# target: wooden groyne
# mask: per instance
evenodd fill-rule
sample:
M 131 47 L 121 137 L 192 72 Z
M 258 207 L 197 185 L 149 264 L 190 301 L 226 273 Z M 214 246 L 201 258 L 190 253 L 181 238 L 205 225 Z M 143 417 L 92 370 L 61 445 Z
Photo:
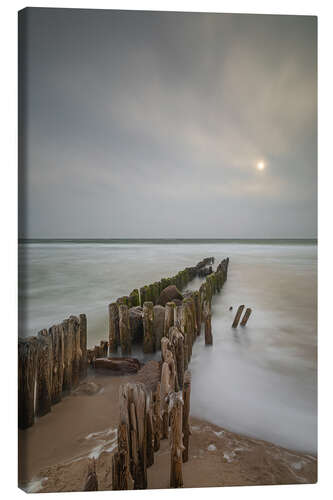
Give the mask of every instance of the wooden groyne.
M 197 292 L 187 292 L 180 305 L 169 303 L 165 315 L 164 334 L 161 343 L 160 380 L 150 391 L 141 383 L 127 383 L 120 388 L 120 419 L 118 429 L 118 448 L 112 457 L 112 490 L 143 489 L 147 488 L 147 470 L 154 462 L 154 452 L 159 451 L 161 439 L 169 439 L 170 457 L 170 488 L 183 488 L 183 463 L 187 462 L 189 456 L 191 375 L 187 368 L 191 358 L 193 344 L 201 332 L 202 321 L 206 323 L 207 315 L 210 315 L 212 296 L 220 291 L 227 276 L 228 258 L 220 263 L 215 273 L 210 274 Z M 152 310 L 152 302 L 145 302 L 144 307 L 149 308 L 149 315 Z M 205 343 L 212 344 L 211 340 Z M 210 340 L 212 336 L 210 328 Z
M 19 338 L 18 345 L 18 425 L 22 429 L 32 426 L 36 417 L 40 417 L 51 411 L 51 407 L 62 399 L 62 396 L 78 386 L 79 382 L 86 377 L 87 371 L 87 321 L 85 313 L 78 317 L 71 316 L 59 324 L 53 326 L 47 330 L 41 330 L 36 337 Z
M 88 365 L 91 364 L 97 368 L 107 367 L 121 372 L 129 367 L 131 372 L 135 371 L 135 363 L 129 361 L 127 356 L 123 361 L 119 359 L 106 363 L 109 354 L 117 352 L 119 347 L 124 357 L 131 353 L 133 341 L 141 342 L 144 352 L 152 353 L 161 348 L 166 339 L 169 343 L 171 327 L 176 327 L 178 334 L 182 336 L 181 349 L 176 342 L 177 335 L 173 337 L 171 345 L 174 351 L 176 371 L 174 369 L 175 388 L 182 388 L 184 375 L 179 367 L 183 366 L 185 372 L 191 358 L 193 342 L 200 333 L 202 322 L 207 320 L 213 294 L 219 291 L 227 277 L 228 259 L 223 260 L 217 267 L 216 271 L 206 275 L 206 271 L 214 262 L 214 257 L 208 257 L 193 267 L 188 267 L 171 278 L 163 278 L 158 282 L 134 290 L 127 296 L 121 297 L 109 305 L 109 340 L 103 340 L 93 349 L 87 349 L 87 319 L 85 314 L 70 317 L 61 323 L 40 331 L 37 336 L 18 339 L 18 390 L 19 428 L 24 429 L 34 424 L 36 417 L 40 417 L 51 411 L 52 406 L 60 401 L 64 395 L 75 389 L 86 376 Z M 197 292 L 186 292 L 186 286 L 197 276 L 206 276 L 206 280 Z M 171 370 L 172 363 L 169 359 L 168 365 Z M 162 409 L 164 403 L 161 399 L 160 404 Z M 99 363 L 94 362 L 99 359 Z

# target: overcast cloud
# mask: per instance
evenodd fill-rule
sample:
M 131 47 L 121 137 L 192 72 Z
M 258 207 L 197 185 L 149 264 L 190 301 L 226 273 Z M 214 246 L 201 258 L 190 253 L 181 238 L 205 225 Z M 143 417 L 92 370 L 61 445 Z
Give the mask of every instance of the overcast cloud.
M 27 9 L 26 14 L 27 32 L 21 39 L 26 51 L 27 64 L 23 72 L 26 106 L 22 123 L 24 127 L 22 189 L 21 193 L 25 215 L 21 229 L 21 237 L 144 238 L 156 237 L 197 238 L 316 237 L 317 227 L 317 26 L 315 17 L 203 14 L 47 9 Z M 255 167 L 261 159 L 267 167 L 260 173 Z

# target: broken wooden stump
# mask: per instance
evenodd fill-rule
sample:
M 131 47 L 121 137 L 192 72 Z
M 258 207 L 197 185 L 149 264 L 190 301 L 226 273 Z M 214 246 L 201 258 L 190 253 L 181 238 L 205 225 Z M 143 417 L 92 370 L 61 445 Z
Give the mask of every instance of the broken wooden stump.
M 240 305 L 238 308 L 237 312 L 234 319 L 232 326 L 232 328 L 236 328 L 237 327 L 242 313 L 245 306 L 244 305 Z
M 241 322 L 240 325 L 242 326 L 246 326 L 248 320 L 252 312 L 252 309 L 251 308 L 247 308 L 245 312 Z
M 109 347 L 110 353 L 116 353 L 120 341 L 119 318 L 118 303 L 110 303 L 109 306 Z
M 179 488 L 183 487 L 182 463 L 183 443 L 182 420 L 182 411 L 183 407 L 182 392 L 171 393 L 169 406 L 170 406 L 170 457 L 171 461 L 170 472 L 170 488 Z
M 88 471 L 83 491 L 98 491 L 98 481 L 96 471 L 96 463 L 94 458 L 90 459 L 89 458 L 88 467 Z
M 153 327 L 154 316 L 153 303 L 151 302 L 145 302 L 143 305 L 143 328 L 144 332 L 143 345 L 143 353 L 153 353 L 155 350 L 155 337 Z
M 131 352 L 131 337 L 129 317 L 129 311 L 128 306 L 124 304 L 119 304 L 119 327 L 120 341 L 121 351 L 123 355 L 130 354 Z

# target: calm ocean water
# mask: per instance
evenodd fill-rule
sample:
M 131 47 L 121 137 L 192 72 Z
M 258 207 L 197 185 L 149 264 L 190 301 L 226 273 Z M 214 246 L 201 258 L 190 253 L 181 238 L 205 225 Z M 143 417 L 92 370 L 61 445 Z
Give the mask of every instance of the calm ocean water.
M 90 346 L 107 337 L 107 305 L 120 296 L 128 294 L 132 289 L 173 274 L 187 266 L 193 265 L 206 256 L 215 256 L 217 263 L 226 256 L 230 257 L 229 275 L 220 295 L 213 301 L 213 326 L 214 346 L 205 348 L 202 336 L 195 345 L 190 367 L 193 379 L 191 414 L 206 419 L 231 430 L 274 442 L 280 445 L 312 453 L 317 450 L 317 242 L 304 240 L 205 240 L 162 240 L 64 241 L 57 240 L 35 241 L 19 244 L 19 259 L 20 335 L 33 335 L 72 314 L 86 313 L 88 320 L 88 341 Z M 246 329 L 231 330 L 233 316 L 239 303 L 253 308 L 253 312 Z M 198 288 L 198 280 L 191 287 Z M 229 313 L 229 306 L 235 309 Z

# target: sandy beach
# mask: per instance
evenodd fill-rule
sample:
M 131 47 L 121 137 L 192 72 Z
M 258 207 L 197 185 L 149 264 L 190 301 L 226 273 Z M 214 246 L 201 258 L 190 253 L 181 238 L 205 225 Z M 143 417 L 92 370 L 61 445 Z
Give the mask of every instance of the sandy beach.
M 33 427 L 20 432 L 19 441 L 19 486 L 29 492 L 82 491 L 87 473 L 89 457 L 95 457 L 99 489 L 104 490 L 111 490 L 111 456 L 116 447 L 117 439 L 116 431 L 119 419 L 118 394 L 120 385 L 127 382 L 143 382 L 151 385 L 158 377 L 158 363 L 152 361 L 135 375 L 127 376 L 112 376 L 108 374 L 97 374 L 91 371 L 86 381 L 81 384 L 78 389 L 52 408 L 52 412 L 37 421 Z M 264 441 L 237 434 L 203 420 L 191 417 L 191 431 L 189 460 L 183 467 L 184 487 L 224 486 L 241 485 L 315 483 L 317 479 L 317 457 L 286 449 Z M 163 440 L 159 451 L 155 455 L 155 462 L 148 470 L 148 488 L 169 488 L 170 459 L 168 441 Z

